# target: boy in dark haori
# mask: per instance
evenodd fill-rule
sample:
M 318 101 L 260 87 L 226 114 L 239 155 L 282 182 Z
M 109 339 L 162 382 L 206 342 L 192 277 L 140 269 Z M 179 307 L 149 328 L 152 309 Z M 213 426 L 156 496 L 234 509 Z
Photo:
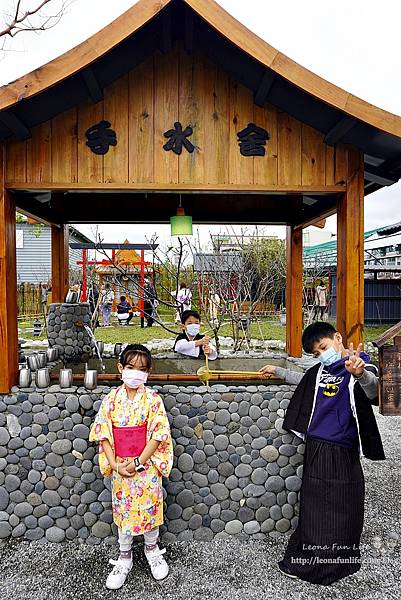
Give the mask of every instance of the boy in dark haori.
M 370 363 L 369 356 L 361 351 L 362 345 L 355 351 L 351 343 L 349 351 L 344 349 L 341 335 L 330 323 L 316 322 L 306 328 L 303 334 L 302 343 L 304 350 L 319 359 L 319 363 L 310 368 L 304 375 L 269 365 L 262 368 L 261 372 L 275 374 L 289 383 L 298 385 L 286 411 L 283 428 L 294 433 L 305 441 L 305 449 L 302 485 L 300 491 L 300 509 L 298 526 L 290 538 L 284 557 L 279 563 L 279 570 L 286 575 L 313 583 L 328 585 L 359 570 L 361 566 L 359 544 L 363 526 L 365 485 L 360 456 L 373 460 L 385 459 L 382 443 L 371 404 L 378 404 L 378 387 L 377 368 Z

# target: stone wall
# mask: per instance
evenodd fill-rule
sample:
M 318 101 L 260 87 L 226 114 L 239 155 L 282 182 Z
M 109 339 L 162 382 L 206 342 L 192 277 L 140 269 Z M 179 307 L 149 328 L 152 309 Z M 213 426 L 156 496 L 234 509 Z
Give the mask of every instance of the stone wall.
M 94 346 L 93 336 L 86 330 L 84 326 L 90 327 L 91 321 L 91 315 L 90 308 L 88 303 L 51 303 L 48 309 L 47 328 L 48 342 L 50 348 L 54 347 L 58 350 L 59 356 L 63 361 L 68 362 L 79 360 L 83 361 L 88 360 L 92 353 Z
M 168 481 L 164 481 L 166 525 L 162 529 L 164 542 L 193 539 L 204 540 L 232 535 L 247 539 L 279 536 L 296 526 L 304 447 L 299 438 L 282 430 L 283 415 L 293 391 L 290 386 L 240 386 L 182 387 L 167 385 L 162 387 L 154 386 L 162 395 L 169 415 L 175 450 L 174 468 Z M 96 544 L 103 539 L 114 544 L 116 530 L 112 521 L 110 487 L 110 479 L 103 479 L 99 471 L 96 445 L 88 442 L 89 429 L 102 398 L 111 388 L 103 386 L 90 393 L 84 388 L 61 389 L 56 384 L 44 390 L 13 388 L 12 394 L 0 397 L 0 538 L 9 537 L 60 542 L 66 539 Z

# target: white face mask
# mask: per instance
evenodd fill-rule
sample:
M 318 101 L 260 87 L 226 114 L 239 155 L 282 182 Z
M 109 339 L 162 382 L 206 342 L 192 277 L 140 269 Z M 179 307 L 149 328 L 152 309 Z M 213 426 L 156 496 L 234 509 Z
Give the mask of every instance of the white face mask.
M 124 369 L 121 374 L 121 378 L 124 383 L 128 387 L 133 389 L 137 388 L 141 385 L 145 384 L 148 378 L 148 372 L 138 370 L 134 369 Z
M 200 331 L 200 324 L 193 323 L 186 326 L 187 333 L 192 337 L 195 337 Z

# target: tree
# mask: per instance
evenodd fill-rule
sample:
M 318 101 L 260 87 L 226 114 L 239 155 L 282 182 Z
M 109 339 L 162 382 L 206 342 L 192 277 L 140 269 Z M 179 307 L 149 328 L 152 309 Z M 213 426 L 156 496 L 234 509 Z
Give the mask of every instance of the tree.
M 30 31 L 37 32 L 49 29 L 57 25 L 68 7 L 75 0 L 5 0 L 0 15 L 0 49 L 7 49 L 7 42 L 18 34 L 24 32 Z

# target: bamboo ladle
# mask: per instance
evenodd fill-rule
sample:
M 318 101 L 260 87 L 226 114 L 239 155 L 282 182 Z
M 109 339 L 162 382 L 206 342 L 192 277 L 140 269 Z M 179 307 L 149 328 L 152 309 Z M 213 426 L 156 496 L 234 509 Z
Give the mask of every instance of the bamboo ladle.
M 197 371 L 197 375 L 202 382 L 208 385 L 210 380 L 215 380 L 232 378 L 233 380 L 244 379 L 268 379 L 272 378 L 272 374 L 263 374 L 259 372 L 249 371 L 240 371 L 218 370 L 210 370 L 208 367 L 208 361 L 206 361 L 206 366 L 200 367 Z

